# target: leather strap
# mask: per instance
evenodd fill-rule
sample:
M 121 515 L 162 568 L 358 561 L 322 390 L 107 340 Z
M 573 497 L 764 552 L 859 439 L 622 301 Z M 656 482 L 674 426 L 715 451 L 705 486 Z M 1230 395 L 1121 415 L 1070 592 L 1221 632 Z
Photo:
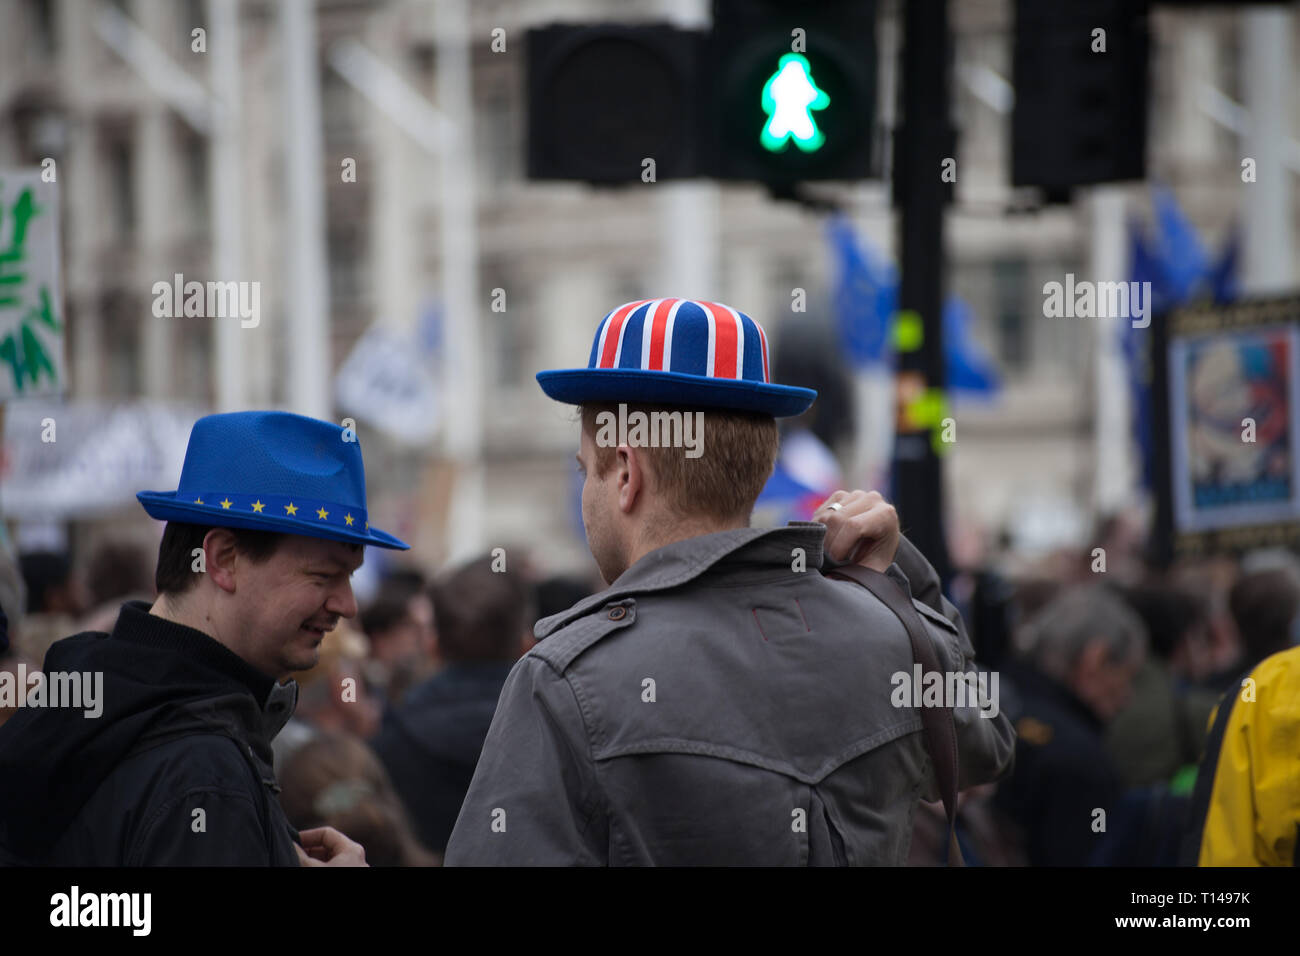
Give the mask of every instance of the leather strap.
M 951 706 L 935 707 L 921 706 L 920 710 L 926 747 L 934 767 L 948 823 L 947 859 L 950 866 L 965 866 L 955 832 L 958 787 L 958 755 L 955 725 Z M 826 572 L 824 576 L 852 582 L 868 590 L 898 618 L 908 633 L 914 660 L 921 665 L 923 674 L 938 671 L 942 680 L 942 669 L 935 649 L 915 608 L 896 583 L 880 572 L 858 565 L 847 565 Z

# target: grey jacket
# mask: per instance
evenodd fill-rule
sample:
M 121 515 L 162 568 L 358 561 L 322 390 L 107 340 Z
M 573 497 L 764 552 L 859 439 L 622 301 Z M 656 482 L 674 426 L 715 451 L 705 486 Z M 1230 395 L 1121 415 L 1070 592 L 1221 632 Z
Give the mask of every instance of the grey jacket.
M 539 643 L 516 663 L 508 679 L 444 858 L 448 865 L 776 865 L 905 864 L 913 814 L 920 799 L 938 800 L 938 790 L 925 748 L 919 709 L 891 704 L 900 673 L 912 676 L 911 644 L 896 617 L 864 588 L 820 575 L 824 525 L 800 523 L 777 529 L 739 529 L 682 540 L 647 554 L 608 588 L 534 627 Z M 905 538 L 889 574 L 910 591 L 946 670 L 971 671 L 972 648 L 956 610 L 942 598 L 936 573 Z M 994 781 L 1010 768 L 1015 736 L 1005 715 L 982 716 L 977 703 L 955 709 L 962 787 Z

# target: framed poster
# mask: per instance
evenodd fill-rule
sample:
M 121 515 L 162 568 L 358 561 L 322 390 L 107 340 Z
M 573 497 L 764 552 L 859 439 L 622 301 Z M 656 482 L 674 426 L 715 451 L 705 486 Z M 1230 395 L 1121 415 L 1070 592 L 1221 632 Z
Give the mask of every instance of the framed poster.
M 1166 556 L 1179 556 L 1283 545 L 1300 546 L 1300 296 L 1219 306 L 1203 305 L 1168 312 L 1153 343 L 1157 426 L 1153 438 L 1165 446 L 1160 454 L 1162 483 L 1157 510 L 1157 535 L 1167 535 Z

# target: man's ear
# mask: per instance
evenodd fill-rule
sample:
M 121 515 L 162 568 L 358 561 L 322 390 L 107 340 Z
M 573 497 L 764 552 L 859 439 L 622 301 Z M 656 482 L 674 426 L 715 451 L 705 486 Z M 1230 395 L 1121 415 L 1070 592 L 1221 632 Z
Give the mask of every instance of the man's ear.
M 237 558 L 234 535 L 228 528 L 212 528 L 204 538 L 205 572 L 218 587 L 232 595 L 236 590 L 235 575 L 235 566 Z
M 628 445 L 621 445 L 617 447 L 615 464 L 616 474 L 616 486 L 618 490 L 620 509 L 626 513 L 630 513 L 643 489 L 646 476 L 644 464 L 640 459 L 640 454 L 636 448 Z

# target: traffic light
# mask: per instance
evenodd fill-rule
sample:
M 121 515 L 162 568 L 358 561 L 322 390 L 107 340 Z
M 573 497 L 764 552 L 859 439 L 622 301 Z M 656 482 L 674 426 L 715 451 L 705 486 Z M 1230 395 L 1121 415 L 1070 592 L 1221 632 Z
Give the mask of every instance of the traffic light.
M 875 0 L 715 0 L 713 30 L 707 33 L 663 25 L 559 24 L 529 30 L 526 38 L 528 99 L 528 177 L 611 183 L 642 181 L 647 158 L 654 160 L 654 179 L 708 176 L 721 179 L 749 179 L 787 186 L 800 180 L 859 179 L 871 175 L 875 109 Z
M 713 29 L 707 41 L 705 69 L 711 88 L 703 164 L 708 174 L 720 179 L 749 179 L 784 185 L 803 180 L 860 179 L 871 175 L 876 92 L 875 0 L 823 0 L 814 3 L 785 0 L 715 0 Z
M 697 76 L 705 34 L 662 25 L 553 25 L 527 31 L 528 135 L 527 173 L 530 178 L 573 180 L 608 183 L 641 181 L 647 159 L 652 159 L 655 180 L 700 175 L 697 154 L 700 121 Z
M 1048 190 L 1049 198 L 1065 200 L 1071 186 L 1144 178 L 1149 51 L 1148 0 L 1061 0 L 1047 5 L 1040 0 L 1017 0 L 1013 62 L 1015 101 L 1012 123 L 1012 183 L 1016 186 L 1041 186 Z

